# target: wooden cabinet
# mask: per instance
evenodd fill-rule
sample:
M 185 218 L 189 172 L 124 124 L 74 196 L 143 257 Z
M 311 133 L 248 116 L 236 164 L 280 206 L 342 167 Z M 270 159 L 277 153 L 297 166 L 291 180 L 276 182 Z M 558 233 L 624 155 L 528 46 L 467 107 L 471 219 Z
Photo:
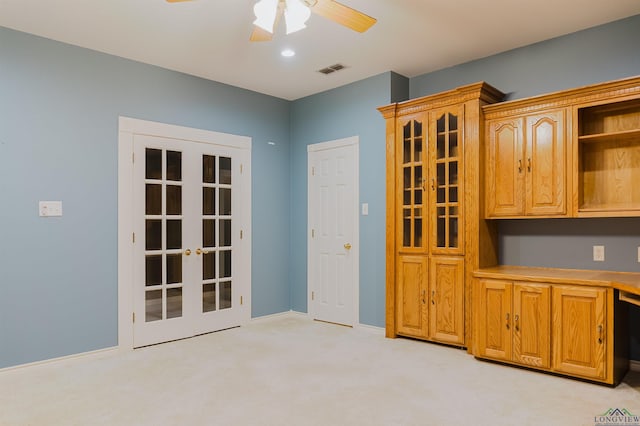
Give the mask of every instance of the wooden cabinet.
M 480 284 L 477 311 L 477 355 L 483 357 L 546 369 L 550 366 L 550 306 L 550 286 L 543 284 L 516 283 L 499 280 L 481 280 Z
M 386 333 L 387 337 L 408 336 L 464 347 L 470 339 L 470 317 L 466 307 L 470 305 L 469 283 L 472 271 L 480 266 L 495 263 L 497 252 L 489 248 L 481 252 L 479 248 L 479 234 L 495 237 L 495 227 L 482 226 L 484 221 L 479 205 L 482 147 L 482 106 L 502 99 L 503 94 L 484 83 L 477 83 L 438 94 L 378 108 L 386 119 L 387 147 L 387 278 Z
M 610 332 L 607 321 L 607 308 L 608 290 L 603 288 L 567 286 L 555 286 L 553 290 L 553 351 L 554 355 L 553 367 L 555 371 L 597 380 L 606 380 L 607 366 L 606 352 L 608 344 L 607 337 Z
M 640 274 L 596 271 L 553 269 L 510 266 L 497 266 L 479 270 L 473 274 L 477 278 L 473 304 L 475 315 L 474 342 L 474 356 L 574 377 L 610 384 L 618 384 L 628 369 L 628 356 L 627 309 L 623 302 L 618 301 L 616 286 L 634 293 L 640 293 Z
M 566 109 L 559 109 L 534 114 L 490 120 L 488 124 L 488 149 L 486 169 L 486 195 L 487 217 L 550 216 L 566 215 L 567 184 L 566 161 L 567 142 L 566 131 Z
M 427 303 L 429 312 L 429 337 L 440 342 L 461 345 L 465 343 L 464 328 L 464 257 L 459 257 L 432 256 L 431 260 L 430 271 L 429 303 Z
M 428 265 L 427 258 L 423 256 L 410 256 L 399 256 L 398 263 L 396 319 L 397 332 L 404 335 L 420 338 L 427 338 L 429 331 L 427 314 L 428 270 Z
M 640 139 L 640 99 L 632 99 L 602 104 L 580 106 L 576 108 L 578 130 L 576 184 L 578 189 L 577 216 L 640 216 Z

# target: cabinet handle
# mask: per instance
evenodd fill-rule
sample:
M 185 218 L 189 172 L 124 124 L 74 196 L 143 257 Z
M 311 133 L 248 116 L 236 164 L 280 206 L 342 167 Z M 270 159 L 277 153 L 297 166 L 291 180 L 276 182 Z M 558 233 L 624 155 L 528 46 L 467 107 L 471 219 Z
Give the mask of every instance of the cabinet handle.
M 435 305 L 435 290 L 432 290 L 432 305 Z
M 518 173 L 521 173 L 522 171 L 522 159 L 519 159 L 518 162 Z
M 527 160 L 527 168 L 528 172 L 531 172 L 531 160 L 530 156 Z
M 519 330 L 519 316 L 517 313 L 514 317 L 515 324 L 514 326 L 516 331 L 518 332 Z
M 598 332 L 599 334 L 598 343 L 601 344 L 603 343 L 603 325 L 601 324 L 599 325 L 598 326 Z
M 423 290 L 422 291 L 422 303 L 424 304 L 426 303 L 425 296 L 425 292 L 427 291 Z
M 431 189 L 434 190 L 435 190 L 435 180 L 433 177 L 431 180 Z
M 510 315 L 508 312 L 506 315 L 506 328 L 509 329 L 510 329 Z

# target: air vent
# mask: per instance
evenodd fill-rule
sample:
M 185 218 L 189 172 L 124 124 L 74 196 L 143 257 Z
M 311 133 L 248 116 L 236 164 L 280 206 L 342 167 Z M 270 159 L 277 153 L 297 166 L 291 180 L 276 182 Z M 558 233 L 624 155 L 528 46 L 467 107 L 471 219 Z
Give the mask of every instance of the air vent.
M 317 71 L 326 75 L 339 71 L 347 67 L 341 64 L 335 64 L 328 67 L 319 70 Z

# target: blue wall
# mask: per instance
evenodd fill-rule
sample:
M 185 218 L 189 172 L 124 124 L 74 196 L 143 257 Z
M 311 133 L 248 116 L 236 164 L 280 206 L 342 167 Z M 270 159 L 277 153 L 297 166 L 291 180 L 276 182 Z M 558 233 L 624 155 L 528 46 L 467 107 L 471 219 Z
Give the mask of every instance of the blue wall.
M 413 78 L 410 82 L 410 94 L 412 98 L 442 91 L 464 84 L 484 80 L 507 94 L 511 100 L 640 74 L 640 14 L 632 17 L 478 60 Z M 632 271 L 640 271 L 640 265 L 637 261 L 637 248 L 640 244 L 640 218 L 617 219 L 506 220 L 499 223 L 500 263 L 505 264 L 535 266 Z M 640 307 L 630 306 L 631 357 L 640 361 Z M 592 245 L 605 245 L 605 262 L 592 262 Z
M 360 323 L 384 327 L 385 317 L 385 184 L 385 122 L 376 107 L 390 103 L 392 82 L 406 79 L 393 73 L 385 73 L 349 85 L 294 101 L 291 110 L 291 219 L 291 305 L 293 310 L 307 312 L 307 145 L 359 135 L 360 169 L 360 203 L 369 203 L 369 215 L 360 217 Z
M 0 368 L 9 366 L 117 345 L 117 159 L 118 119 L 120 115 L 253 137 L 252 166 L 253 205 L 258 214 L 253 214 L 252 315 L 257 316 L 289 310 L 288 259 L 289 213 L 289 124 L 290 102 L 158 68 L 0 28 L 0 197 L 2 206 L 0 228 L 0 263 L 2 270 L 0 285 Z M 62 200 L 64 215 L 59 218 L 39 218 L 37 212 L 38 200 Z

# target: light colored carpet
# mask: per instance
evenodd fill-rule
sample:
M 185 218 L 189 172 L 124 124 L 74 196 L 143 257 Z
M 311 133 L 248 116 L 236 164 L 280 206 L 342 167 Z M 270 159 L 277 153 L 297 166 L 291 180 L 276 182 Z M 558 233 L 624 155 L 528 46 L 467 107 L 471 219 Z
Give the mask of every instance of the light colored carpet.
M 594 417 L 611 408 L 624 408 L 640 416 L 640 373 L 630 373 L 616 389 L 479 361 L 462 350 L 406 339 L 385 339 L 381 332 L 314 322 L 297 313 L 256 320 L 243 327 L 128 352 L 111 352 L 0 372 L 0 425 L 371 425 L 595 425 Z

